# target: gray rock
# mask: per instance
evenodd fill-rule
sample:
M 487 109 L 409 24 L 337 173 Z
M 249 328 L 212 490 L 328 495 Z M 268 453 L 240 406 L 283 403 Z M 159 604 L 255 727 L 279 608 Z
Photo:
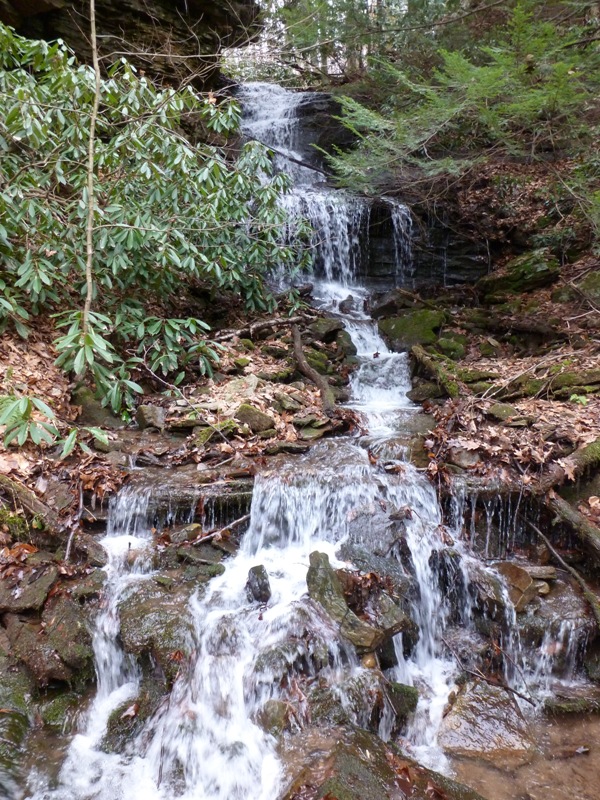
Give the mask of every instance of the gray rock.
M 136 421 L 140 429 L 144 430 L 148 428 L 155 428 L 161 431 L 165 429 L 166 419 L 165 410 L 161 406 L 149 405 L 141 405 L 137 408 L 136 415 Z
M 253 599 L 261 603 L 267 603 L 271 596 L 271 591 L 269 579 L 267 571 L 263 565 L 258 565 L 253 567 L 249 570 L 246 588 L 249 599 Z
M 338 332 L 344 329 L 344 326 L 342 320 L 338 318 L 324 318 L 315 321 L 309 325 L 309 330 L 315 339 L 328 343 L 334 341 Z
M 58 578 L 58 566 L 51 564 L 31 569 L 25 569 L 23 576 L 20 580 L 15 576 L 0 578 L 0 613 L 7 612 L 16 614 L 28 611 L 39 611 L 44 604 L 50 590 Z

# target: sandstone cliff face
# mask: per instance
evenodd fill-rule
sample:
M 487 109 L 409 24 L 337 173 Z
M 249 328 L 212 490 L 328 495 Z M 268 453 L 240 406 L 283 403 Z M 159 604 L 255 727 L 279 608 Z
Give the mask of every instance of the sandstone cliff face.
M 106 65 L 124 56 L 149 74 L 173 83 L 191 79 L 196 86 L 208 86 L 216 80 L 219 54 L 223 47 L 243 44 L 258 32 L 257 22 L 258 7 L 254 0 L 95 0 L 100 52 Z M 61 37 L 82 60 L 90 61 L 91 55 L 88 38 L 89 14 L 87 0 L 0 0 L 0 21 L 13 26 L 21 35 L 51 40 Z

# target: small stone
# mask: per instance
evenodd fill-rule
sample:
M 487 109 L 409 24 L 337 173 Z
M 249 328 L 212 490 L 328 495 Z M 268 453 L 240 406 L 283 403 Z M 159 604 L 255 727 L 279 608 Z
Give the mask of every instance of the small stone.
M 234 360 L 234 364 L 239 370 L 243 369 L 249 365 L 251 363 L 249 358 L 245 357 L 240 357 L 235 359 Z
M 508 586 L 509 595 L 517 613 L 521 613 L 536 595 L 537 591 L 530 575 L 527 571 L 518 565 L 512 562 L 502 562 L 494 565 L 496 570 L 503 576 Z
M 539 596 L 547 596 L 550 592 L 550 587 L 547 582 L 543 581 L 536 580 L 534 582 L 534 586 Z
M 173 544 L 182 544 L 185 542 L 191 541 L 199 537 L 202 532 L 202 525 L 198 523 L 191 523 L 180 528 L 176 528 L 170 531 L 169 536 L 170 539 Z
M 282 392 L 275 395 L 275 399 L 282 411 L 294 412 L 298 411 L 302 408 L 302 404 L 295 399 L 291 396 L 283 392 Z
M 271 591 L 269 579 L 267 571 L 263 565 L 258 565 L 251 568 L 248 573 L 248 579 L 246 585 L 246 589 L 249 600 L 254 600 L 260 603 L 267 603 L 271 596 Z
M 518 410 L 513 406 L 503 403 L 494 403 L 487 411 L 487 415 L 502 422 L 512 418 L 517 418 L 521 416 Z
M 271 429 L 275 427 L 275 420 L 269 415 L 263 412 L 257 408 L 247 403 L 243 403 L 237 410 L 235 416 L 240 423 L 247 425 L 253 433 L 259 433 L 263 431 Z
M 324 436 L 328 429 L 322 427 L 318 428 L 310 427 L 306 427 L 300 430 L 299 436 L 302 440 L 309 441 L 313 441 L 321 438 Z
M 162 431 L 165 427 L 166 420 L 165 411 L 162 407 L 153 405 L 140 405 L 136 412 L 136 422 L 141 430 L 152 427 Z

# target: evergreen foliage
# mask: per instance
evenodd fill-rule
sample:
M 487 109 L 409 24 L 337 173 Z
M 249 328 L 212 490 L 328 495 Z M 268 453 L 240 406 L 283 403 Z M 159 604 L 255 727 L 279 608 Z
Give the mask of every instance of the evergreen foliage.
M 564 176 L 565 190 L 574 194 L 592 225 L 599 232 L 600 180 L 598 144 L 600 133 L 598 122 L 600 82 L 600 51 L 595 40 L 588 41 L 589 28 L 579 24 L 562 25 L 536 16 L 532 2 L 520 2 L 514 7 L 504 33 L 496 33 L 495 41 L 474 47 L 468 55 L 460 49 L 438 49 L 439 66 L 419 73 L 391 61 L 379 60 L 372 66 L 391 92 L 386 107 L 375 110 L 351 98 L 343 98 L 345 124 L 355 133 L 360 143 L 353 151 L 330 158 L 341 184 L 376 192 L 405 183 L 416 176 L 458 176 L 491 158 L 511 159 L 523 161 L 570 159 L 569 174 Z
M 182 131 L 182 120 L 203 128 L 207 135 L 224 142 L 238 130 L 239 109 L 233 101 L 218 103 L 212 95 L 202 98 L 191 89 L 158 88 L 121 60 L 102 81 L 95 142 L 93 299 L 86 332 L 82 320 L 86 262 L 85 231 L 88 201 L 86 163 L 95 86 L 93 69 L 76 63 L 64 44 L 27 40 L 0 25 L 0 321 L 26 336 L 36 314 L 52 312 L 66 332 L 57 340 L 58 364 L 80 376 L 90 371 L 104 401 L 117 410 L 140 388 L 130 377 L 142 358 L 153 371 L 183 379 L 185 364 L 193 360 L 204 373 L 219 356 L 206 340 L 207 325 L 196 317 L 170 318 L 170 309 L 177 307 L 188 285 L 199 284 L 214 291 L 237 293 L 249 310 L 272 308 L 275 302 L 263 279 L 275 263 L 291 270 L 302 261 L 301 247 L 283 244 L 280 233 L 286 217 L 278 200 L 289 184 L 285 175 L 273 175 L 268 150 L 255 142 L 242 146 L 235 158 L 222 147 L 207 144 L 193 145 Z

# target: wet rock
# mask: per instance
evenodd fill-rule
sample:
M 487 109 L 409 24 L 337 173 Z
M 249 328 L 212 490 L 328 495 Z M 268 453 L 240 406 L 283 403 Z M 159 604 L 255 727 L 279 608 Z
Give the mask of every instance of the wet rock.
M 170 541 L 174 544 L 181 544 L 197 539 L 202 533 L 203 529 L 201 524 L 197 523 L 193 523 L 176 527 L 169 531 L 169 535 Z
M 334 341 L 338 332 L 342 331 L 344 327 L 342 320 L 338 318 L 323 318 L 317 320 L 309 325 L 308 328 L 313 337 L 318 340 L 326 343 L 330 343 Z
M 189 563 L 201 565 L 215 565 L 220 563 L 224 557 L 224 553 L 211 546 L 210 544 L 201 544 L 199 545 L 183 545 L 177 549 L 177 557 L 180 559 Z
M 22 578 L 19 580 L 19 574 L 0 578 L 0 613 L 6 612 L 14 614 L 32 610 L 39 611 L 44 604 L 50 590 L 58 578 L 58 566 L 50 564 L 31 569 L 24 569 Z
M 510 599 L 514 606 L 517 613 L 523 612 L 526 607 L 537 595 L 537 589 L 531 576 L 525 569 L 513 562 L 502 562 L 494 564 L 494 569 L 503 576 L 507 584 Z
M 540 249 L 521 255 L 508 262 L 501 274 L 494 273 L 483 277 L 477 282 L 476 287 L 484 297 L 485 302 L 490 303 L 502 302 L 506 299 L 507 295 L 532 291 L 549 285 L 557 280 L 560 275 L 560 265 L 558 259 L 546 249 Z
M 298 442 L 279 442 L 276 444 L 270 445 L 266 450 L 267 455 L 277 455 L 282 453 L 297 454 L 305 453 L 309 450 L 310 446 L 309 444 Z
M 580 666 L 587 647 L 597 634 L 597 626 L 588 606 L 577 585 L 573 585 L 569 580 L 560 577 L 550 585 L 550 592 L 542 598 L 538 598 L 527 607 L 525 613 L 518 615 L 517 621 L 520 639 L 523 643 L 535 648 L 543 645 L 546 654 L 552 658 L 554 671 L 558 673 L 570 673 Z
M 600 713 L 600 688 L 583 685 L 575 685 L 571 687 L 562 687 L 553 693 L 552 697 L 547 697 L 544 702 L 544 710 L 549 714 L 555 715 Z
M 312 688 L 307 697 L 310 719 L 313 724 L 320 726 L 352 724 L 376 733 L 384 708 L 385 680 L 378 670 L 361 670 L 332 685 L 325 680 L 321 680 Z
M 171 657 L 175 652 L 186 653 L 191 640 L 192 628 L 188 607 L 189 598 L 198 585 L 193 582 L 180 581 L 177 585 L 175 591 L 169 591 L 152 581 L 143 581 L 135 586 L 121 602 L 119 609 L 121 624 L 121 638 L 124 650 L 140 659 L 149 655 L 159 666 L 168 680 L 173 680 L 179 667 L 178 662 Z
M 240 405 L 235 414 L 236 419 L 242 424 L 246 424 L 253 433 L 258 433 L 275 427 L 275 420 L 269 415 L 263 412 L 259 409 L 247 403 Z
M 414 622 L 390 596 L 387 592 L 382 591 L 369 599 L 366 607 L 366 611 L 372 623 L 382 630 L 384 641 L 392 638 L 398 633 L 406 633 L 410 639 L 416 641 L 418 637 L 418 629 Z
M 485 800 L 478 793 L 463 785 L 419 765 L 390 743 L 385 743 L 374 734 L 359 729 L 331 727 L 327 728 L 310 728 L 284 742 L 282 754 L 287 773 L 292 777 L 291 786 L 282 800 L 302 800 L 306 798 L 335 798 L 339 800 L 398 800 L 409 797 L 413 800 L 430 800 L 435 797 L 447 800 Z
M 168 687 L 162 676 L 153 671 L 143 677 L 138 695 L 124 702 L 113 711 L 109 718 L 106 732 L 100 744 L 100 749 L 107 753 L 122 753 L 128 748 L 142 730 L 146 721 L 153 715 L 164 700 Z
M 527 724 L 513 697 L 503 689 L 477 681 L 465 686 L 459 694 L 449 712 L 443 720 L 438 739 L 440 745 L 449 755 L 481 759 L 491 763 L 497 767 L 513 768 L 529 762 L 534 757 L 535 746 Z
M 395 596 L 411 600 L 414 594 L 414 583 L 397 560 L 376 555 L 365 548 L 350 544 L 344 543 L 337 554 L 339 558 L 348 561 L 362 572 L 367 573 L 374 572 L 382 578 L 389 580 L 394 590 Z
M 557 580 L 558 576 L 556 568 L 550 565 L 531 565 L 527 564 L 522 566 L 533 580 L 544 581 L 553 581 Z
M 387 684 L 387 696 L 393 708 L 395 714 L 398 721 L 404 722 L 410 714 L 414 712 L 418 704 L 419 694 L 417 688 L 392 681 Z
M 413 346 L 419 344 L 423 345 L 436 343 L 438 337 L 437 332 L 445 322 L 445 312 L 426 309 L 420 309 L 413 311 L 407 312 L 400 316 L 379 320 L 379 331 L 392 350 L 400 352 L 409 349 Z
M 331 566 L 327 555 L 316 551 L 310 554 L 310 565 L 307 575 L 307 583 L 309 596 L 323 607 L 329 616 L 339 624 L 340 633 L 347 639 L 360 651 L 368 651 L 376 649 L 383 641 L 384 637 L 382 632 L 371 625 L 360 620 L 349 608 L 345 600 L 340 580 Z
M 38 702 L 36 709 L 45 727 L 61 734 L 74 732 L 78 715 L 81 710 L 82 698 L 81 694 L 73 691 L 50 692 Z
M 136 421 L 140 429 L 144 430 L 148 428 L 155 428 L 161 431 L 164 430 L 166 421 L 165 409 L 160 406 L 150 405 L 141 405 L 137 408 L 136 415 Z
M 492 619 L 498 619 L 503 616 L 506 605 L 506 596 L 504 587 L 500 578 L 477 561 L 469 559 L 465 564 L 469 580 L 469 588 L 477 610 Z
M 271 591 L 269 579 L 267 571 L 263 565 L 258 565 L 253 567 L 249 570 L 246 588 L 247 594 L 250 600 L 255 600 L 260 603 L 267 603 L 271 596 Z
M 299 431 L 299 438 L 304 441 L 315 441 L 324 437 L 331 430 L 331 426 L 319 426 L 321 427 L 306 426 Z
M 234 420 L 228 419 L 206 427 L 202 427 L 198 426 L 193 429 L 195 446 L 201 448 L 208 444 L 212 440 L 222 440 L 230 437 L 238 432 L 238 426 Z
M 103 546 L 97 542 L 95 538 L 89 534 L 82 532 L 78 532 L 73 540 L 73 551 L 84 558 L 92 567 L 104 567 L 108 561 L 108 556 Z
M 265 732 L 270 734 L 275 737 L 280 736 L 285 730 L 289 728 L 290 718 L 290 705 L 284 701 L 275 699 L 269 699 L 258 712 L 255 717 L 255 721 Z
M 45 638 L 61 660 L 72 669 L 74 676 L 74 683 L 82 686 L 93 677 L 93 662 L 94 658 L 88 617 L 81 605 L 65 595 L 58 595 L 50 600 L 45 606 L 42 616 L 42 623 Z
M 15 614 L 5 614 L 4 622 L 13 653 L 30 671 L 39 686 L 43 687 L 54 681 L 67 682 L 73 677 L 73 672 L 59 657 L 45 636 L 40 623 L 21 618 Z

